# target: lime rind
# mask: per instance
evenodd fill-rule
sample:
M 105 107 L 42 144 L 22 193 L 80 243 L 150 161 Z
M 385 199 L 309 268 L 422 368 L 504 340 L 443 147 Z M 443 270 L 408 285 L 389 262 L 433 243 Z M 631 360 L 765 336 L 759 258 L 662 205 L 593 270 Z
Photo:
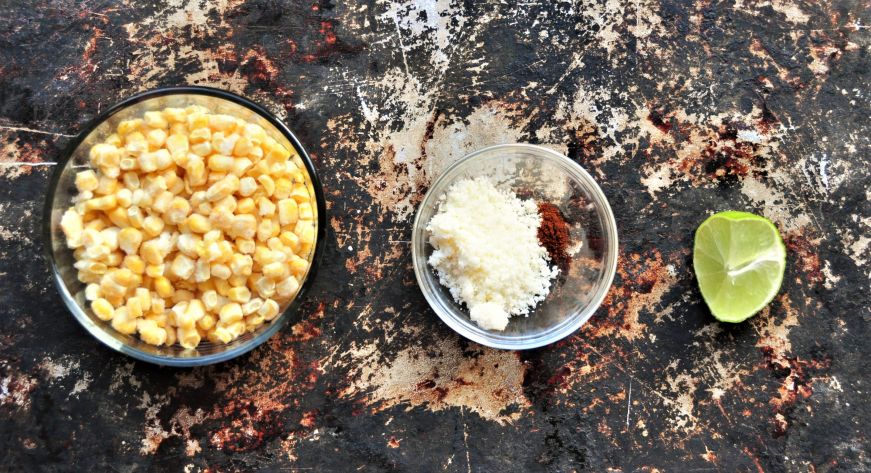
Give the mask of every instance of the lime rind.
M 729 211 L 712 215 L 699 226 L 695 235 L 693 263 L 702 296 L 714 316 L 720 321 L 735 323 L 742 322 L 757 313 L 770 303 L 779 291 L 784 277 L 786 258 L 786 248 L 776 226 L 766 218 L 745 212 Z

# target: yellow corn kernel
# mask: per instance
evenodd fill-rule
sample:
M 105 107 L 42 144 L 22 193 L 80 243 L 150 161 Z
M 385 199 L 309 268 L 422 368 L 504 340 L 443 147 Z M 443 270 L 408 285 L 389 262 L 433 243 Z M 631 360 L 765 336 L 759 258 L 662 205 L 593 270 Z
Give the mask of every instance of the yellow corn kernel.
M 258 314 L 254 314 L 245 318 L 245 322 L 246 330 L 254 332 L 258 327 L 264 323 L 265 319 L 264 317 Z
M 256 244 L 253 240 L 244 238 L 237 238 L 235 241 L 235 245 L 237 249 L 240 253 L 247 254 L 254 254 L 256 248 Z M 256 231 L 256 225 L 255 227 L 255 233 Z
M 272 161 L 286 161 L 290 156 L 290 152 L 283 146 L 271 137 L 267 137 L 262 143 L 261 147 L 263 148 L 264 154 L 266 159 Z
M 146 135 L 146 140 L 151 150 L 156 150 L 162 147 L 166 143 L 167 137 L 167 133 L 164 129 L 151 129 Z
M 150 237 L 155 237 L 158 235 L 160 235 L 164 228 L 165 224 L 163 220 L 158 217 L 154 216 L 147 216 L 143 221 L 142 228 L 146 235 Z
M 253 147 L 251 140 L 244 136 L 240 136 L 236 141 L 232 153 L 235 156 L 240 157 L 244 157 L 248 155 L 251 151 Z
M 125 188 L 121 188 L 115 193 L 117 205 L 126 208 L 130 207 L 132 203 L 132 190 Z
M 183 134 L 174 134 L 168 136 L 165 140 L 166 148 L 174 159 L 179 156 L 186 156 L 190 148 L 188 137 Z
M 127 300 L 126 305 L 127 310 L 129 315 L 133 318 L 137 318 L 142 317 L 143 313 L 140 300 L 136 297 L 132 297 Z
M 115 310 L 115 313 L 110 324 L 114 329 L 123 334 L 130 335 L 134 334 L 136 331 L 136 319 L 130 315 L 127 307 L 122 306 Z
M 138 251 L 143 239 L 143 233 L 132 227 L 128 227 L 122 229 L 117 235 L 119 247 L 128 254 L 136 254 Z
M 226 135 L 222 132 L 212 134 L 212 146 L 216 153 L 224 155 L 232 155 L 236 142 L 239 137 L 237 134 Z
M 258 146 L 263 143 L 267 136 L 265 130 L 259 125 L 252 123 L 248 123 L 244 125 L 242 131 L 242 135 L 251 141 L 253 145 L 257 145 Z
M 194 280 L 199 283 L 209 281 L 211 274 L 211 270 L 209 262 L 205 258 L 201 258 L 197 260 L 196 267 L 194 275 Z
M 227 172 L 231 170 L 235 161 L 233 157 L 220 154 L 213 154 L 208 157 L 208 167 L 211 171 L 222 172 Z
M 275 284 L 274 280 L 264 276 L 256 278 L 253 285 L 254 288 L 261 297 L 265 299 L 269 298 L 273 296 L 275 292 Z
M 152 128 L 167 128 L 169 124 L 164 114 L 160 111 L 149 111 L 144 113 L 144 123 L 148 126 Z
M 198 331 L 194 328 L 184 329 L 180 327 L 177 330 L 177 336 L 178 342 L 183 348 L 190 349 L 194 349 L 201 342 L 201 337 Z
M 107 196 L 115 193 L 118 187 L 118 181 L 114 178 L 103 175 L 104 176 L 100 176 L 98 186 L 93 193 Z
M 252 239 L 257 233 L 257 221 L 255 215 L 246 214 L 233 216 L 228 232 L 228 236 L 235 238 L 242 238 L 248 240 Z
M 264 276 L 271 278 L 276 280 L 284 278 L 287 274 L 287 266 L 281 262 L 275 262 L 264 265 L 262 271 Z
M 113 318 L 115 310 L 113 306 L 104 298 L 97 298 L 91 303 L 91 308 L 94 313 L 100 320 L 107 321 L 111 320 Z
M 191 131 L 188 137 L 190 143 L 194 144 L 206 142 L 211 142 L 211 130 L 208 128 L 198 128 Z
M 99 183 L 99 181 L 96 175 L 93 170 L 86 170 L 77 173 L 75 179 L 75 185 L 79 192 L 92 191 L 96 190 Z
M 261 185 L 266 193 L 266 195 L 271 197 L 276 191 L 276 183 L 269 175 L 263 174 L 258 177 L 257 180 Z
M 177 247 L 180 252 L 185 255 L 192 258 L 198 258 L 199 256 L 197 249 L 198 245 L 202 240 L 198 237 L 188 233 L 184 233 L 178 236 Z
M 265 219 L 261 220 L 257 228 L 257 235 L 256 233 L 257 240 L 265 242 L 266 241 L 273 236 L 273 224 L 271 220 Z
M 243 314 L 247 316 L 256 312 L 261 308 L 263 304 L 263 300 L 259 298 L 252 298 L 243 304 L 242 303 L 242 308 Z
M 117 251 L 113 251 L 107 255 L 104 259 L 105 263 L 109 266 L 114 267 L 121 265 L 124 257 L 123 253 Z
M 152 209 L 160 213 L 166 213 L 174 197 L 172 193 L 168 191 L 161 191 L 154 199 L 152 205 Z
M 198 321 L 204 317 L 206 313 L 206 309 L 202 301 L 194 298 L 190 300 L 185 311 L 185 316 L 194 322 Z
M 212 329 L 215 325 L 217 321 L 216 317 L 211 314 L 206 314 L 198 320 L 196 324 L 200 329 L 208 331 Z
M 290 231 L 284 231 L 279 235 L 279 239 L 286 248 L 291 250 L 292 252 L 297 253 L 300 247 L 300 240 L 297 235 Z
M 212 114 L 208 116 L 208 126 L 214 131 L 226 131 L 231 130 L 236 127 L 236 122 L 235 118 L 229 115 L 221 114 Z
M 259 211 L 259 215 L 263 217 L 270 217 L 275 214 L 276 209 L 276 205 L 272 201 L 265 197 L 261 197 L 258 202 Z
M 307 203 L 311 201 L 311 197 L 308 188 L 304 184 L 298 183 L 294 184 L 292 190 L 289 195 L 300 204 L 300 207 L 303 203 Z M 301 219 L 305 217 L 300 216 Z M 302 209 L 299 210 L 302 212 Z
M 186 120 L 187 113 L 184 108 L 169 107 L 162 110 L 163 117 L 171 124 L 184 123 Z
M 84 293 L 86 301 L 93 301 L 100 298 L 100 288 L 98 284 L 94 283 L 90 283 L 86 285 Z
M 170 273 L 183 280 L 190 278 L 194 274 L 195 265 L 194 261 L 186 255 L 179 253 L 174 259 L 170 268 Z
M 231 342 L 234 338 L 231 332 L 225 327 L 220 324 L 219 323 L 211 333 L 213 333 L 216 340 L 220 341 L 222 343 L 227 343 Z
M 231 272 L 235 275 L 248 276 L 252 273 L 253 263 L 251 256 L 235 253 L 232 257 L 229 265 Z
M 96 167 L 113 167 L 118 165 L 121 157 L 120 149 L 115 145 L 102 143 L 92 146 L 89 152 L 89 156 L 91 164 Z
M 219 279 L 213 279 L 217 293 L 222 296 L 226 297 L 231 287 L 229 283 L 225 280 Z
M 147 313 L 151 308 L 151 302 L 152 300 L 151 295 L 148 289 L 141 287 L 135 288 L 135 297 L 139 302 L 142 312 Z
M 252 196 L 257 189 L 257 182 L 254 178 L 250 177 L 244 177 L 240 179 L 240 183 L 239 194 L 244 197 Z
M 234 339 L 240 336 L 245 333 L 246 329 L 244 319 L 229 325 L 225 328 L 232 334 Z
M 282 226 L 295 224 L 299 218 L 299 207 L 296 201 L 292 199 L 283 199 L 278 201 L 278 205 L 279 221 Z
M 249 301 L 251 297 L 251 293 L 247 287 L 242 286 L 240 287 L 235 287 L 231 288 L 228 292 L 228 297 L 231 301 L 239 303 L 244 303 Z
M 219 309 L 218 305 L 219 303 L 218 293 L 214 290 L 208 290 L 203 293 L 202 298 L 203 303 L 206 309 L 213 312 Z
M 117 200 L 115 195 L 105 195 L 101 197 L 89 199 L 89 200 L 85 202 L 85 206 L 86 210 L 90 211 L 95 210 L 99 210 L 106 211 L 115 208 L 117 204 Z
M 262 175 L 270 175 L 270 167 L 269 162 L 265 160 L 262 160 L 257 162 L 257 163 L 251 171 L 249 171 L 249 174 L 258 178 Z
M 108 294 L 103 297 L 114 307 L 122 307 L 125 301 L 123 295 L 108 295 Z
M 118 227 L 128 227 L 130 223 L 127 213 L 123 207 L 117 207 L 109 211 L 106 214 L 111 222 Z
M 166 339 L 164 342 L 164 346 L 170 346 L 174 345 L 177 341 L 177 329 L 171 326 L 167 320 L 165 329 L 166 333 Z
M 121 268 L 113 271 L 109 273 L 113 281 L 119 285 L 125 287 L 131 287 L 133 283 L 134 279 L 134 273 L 126 268 Z
M 67 209 L 63 215 L 60 224 L 61 228 L 64 233 L 69 248 L 78 248 L 82 246 L 83 232 L 83 223 L 81 215 L 73 209 Z
M 290 197 L 291 193 L 293 189 L 293 185 L 292 181 L 286 178 L 282 177 L 275 180 L 275 190 L 273 195 L 277 199 L 284 199 Z
M 224 280 L 228 279 L 232 274 L 232 273 L 229 267 L 223 264 L 211 264 L 210 270 L 211 276 Z
M 157 322 L 155 320 L 141 319 L 137 321 L 137 330 L 141 339 L 145 342 L 152 345 L 159 346 L 165 342 L 167 333 L 165 329 L 158 326 Z
M 170 281 L 166 277 L 162 276 L 154 277 L 154 288 L 158 295 L 164 299 L 172 297 L 175 291 Z
M 166 219 L 168 223 L 177 225 L 183 222 L 191 211 L 191 207 L 188 201 L 181 197 L 173 197 L 166 212 Z
M 267 298 L 256 313 L 264 317 L 264 320 L 269 321 L 273 320 L 278 314 L 279 310 L 279 306 L 277 302 L 271 299 Z
M 253 198 L 247 197 L 237 201 L 236 212 L 240 214 L 248 214 L 252 213 L 255 209 L 255 204 Z
M 190 152 L 196 155 L 203 157 L 210 155 L 213 151 L 211 143 L 208 141 L 203 141 L 190 145 Z
M 156 293 L 151 293 L 151 313 L 161 315 L 165 312 L 165 300 L 157 295 Z
M 155 278 L 159 277 L 164 275 L 165 267 L 165 263 L 160 263 L 158 264 L 150 264 L 146 265 L 145 270 L 145 274 L 150 277 Z
M 239 177 L 243 176 L 247 171 L 253 164 L 251 160 L 245 157 L 240 158 L 236 158 L 234 161 L 233 166 L 230 172 Z
M 229 195 L 213 203 L 213 211 L 220 211 L 232 214 L 236 210 L 237 206 L 237 201 L 233 195 Z
M 309 265 L 308 260 L 295 256 L 287 263 L 291 273 L 298 278 L 302 278 L 306 273 L 308 269 Z
M 299 215 L 299 219 L 304 220 L 312 220 L 314 219 L 312 207 L 309 201 L 305 201 L 307 202 L 302 202 L 298 204 Z
M 219 200 L 239 190 L 240 182 L 239 178 L 234 175 L 230 174 L 210 186 L 206 192 L 207 199 L 212 202 Z
M 232 302 L 227 304 L 226 304 L 220 309 L 219 316 L 221 323 L 225 324 L 225 325 L 234 323 L 243 319 L 242 307 L 238 303 Z
M 117 133 L 122 136 L 138 131 L 142 127 L 143 123 L 142 119 L 136 118 L 138 119 L 132 119 L 121 121 L 118 125 L 117 129 Z
M 123 265 L 135 274 L 141 275 L 145 273 L 146 266 L 144 260 L 136 254 L 129 254 L 123 258 Z
M 178 287 L 176 287 L 172 296 L 172 301 L 177 304 L 183 302 L 188 302 L 194 299 L 194 294 L 189 290 L 183 288 L 181 287 L 186 287 L 183 281 L 177 281 Z
M 234 287 L 238 287 L 246 285 L 248 277 L 243 275 L 234 275 L 227 279 L 227 280 L 230 285 Z

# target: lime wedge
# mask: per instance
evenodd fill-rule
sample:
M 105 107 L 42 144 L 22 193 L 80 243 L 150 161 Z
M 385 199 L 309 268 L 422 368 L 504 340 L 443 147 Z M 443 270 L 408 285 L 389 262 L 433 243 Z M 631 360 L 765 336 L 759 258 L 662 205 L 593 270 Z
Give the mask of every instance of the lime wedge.
M 715 318 L 723 322 L 737 323 L 746 320 L 766 306 L 779 291 L 783 279 L 786 262 L 786 250 L 782 238 L 773 223 L 766 218 L 749 213 L 736 211 L 728 211 L 715 214 L 704 221 L 696 230 L 693 254 L 693 265 L 702 295 Z

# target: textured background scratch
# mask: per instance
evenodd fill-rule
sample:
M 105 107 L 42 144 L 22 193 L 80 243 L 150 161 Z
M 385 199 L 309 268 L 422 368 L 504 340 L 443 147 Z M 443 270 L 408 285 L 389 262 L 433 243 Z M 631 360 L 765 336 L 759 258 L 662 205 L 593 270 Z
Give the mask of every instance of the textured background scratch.
M 173 0 L 165 3 L 92 1 L 0 2 L 0 470 L 158 470 L 211 471 L 312 469 L 318 471 L 871 471 L 868 368 L 871 273 L 871 95 L 871 4 L 862 0 L 819 2 L 792 0 L 610 0 L 499 2 L 423 0 L 414 3 Z M 326 185 L 331 227 L 325 263 L 298 322 L 246 357 L 217 366 L 188 370 L 164 369 L 131 361 L 98 345 L 69 317 L 51 286 L 38 229 L 45 186 L 63 147 L 89 118 L 124 97 L 154 86 L 196 84 L 226 88 L 260 102 L 286 120 L 312 153 Z M 562 151 L 596 175 L 615 208 L 622 239 L 618 276 L 604 305 L 582 331 L 552 347 L 521 353 L 494 351 L 464 341 L 439 322 L 414 284 L 409 243 L 412 213 L 432 179 L 462 154 L 485 145 L 517 141 L 537 143 Z M 782 293 L 762 314 L 739 326 L 718 324 L 707 314 L 690 271 L 692 231 L 708 214 L 733 207 L 763 213 L 783 230 L 790 258 Z

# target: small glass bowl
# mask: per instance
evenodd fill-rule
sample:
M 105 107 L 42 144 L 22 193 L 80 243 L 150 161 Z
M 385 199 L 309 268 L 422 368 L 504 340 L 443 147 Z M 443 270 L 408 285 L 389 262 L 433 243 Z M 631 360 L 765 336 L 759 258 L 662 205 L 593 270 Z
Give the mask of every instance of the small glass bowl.
M 137 359 L 161 365 L 184 367 L 206 365 L 228 360 L 246 353 L 264 342 L 296 315 L 300 302 L 310 286 L 322 255 L 325 237 L 326 207 L 321 185 L 310 157 L 292 132 L 271 113 L 249 100 L 225 91 L 203 87 L 171 87 L 152 90 L 131 97 L 110 108 L 90 122 L 71 143 L 65 155 L 60 161 L 50 182 L 43 215 L 43 226 L 46 254 L 61 298 L 74 316 L 90 334 L 112 349 Z M 119 121 L 142 117 L 146 111 L 160 110 L 168 107 L 185 107 L 192 105 L 203 105 L 213 112 L 229 114 L 261 125 L 269 135 L 288 149 L 295 150 L 297 157 L 292 158 L 307 170 L 307 186 L 317 205 L 316 230 L 316 243 L 308 256 L 309 268 L 294 299 L 280 308 L 281 314 L 275 319 L 227 344 L 214 344 L 204 340 L 196 349 L 188 350 L 178 345 L 156 347 L 143 342 L 137 336 L 125 335 L 114 330 L 109 323 L 99 320 L 89 308 L 84 297 L 84 284 L 78 281 L 72 251 L 67 248 L 65 236 L 60 228 L 60 220 L 64 212 L 70 207 L 77 192 L 74 181 L 77 172 L 91 167 L 88 158 L 89 149 L 115 130 Z
M 543 147 L 526 144 L 508 144 L 488 147 L 471 153 L 452 165 L 433 183 L 419 207 L 414 224 L 412 238 L 413 264 L 417 280 L 425 297 L 438 316 L 455 331 L 473 341 L 491 347 L 505 349 L 530 349 L 553 343 L 573 333 L 589 319 L 600 305 L 611 285 L 616 270 L 618 246 L 616 223 L 607 199 L 593 178 L 580 166 L 565 156 Z M 528 317 L 513 315 L 504 331 L 485 330 L 470 320 L 467 307 L 455 301 L 448 290 L 440 284 L 437 274 L 427 261 L 433 251 L 426 226 L 438 209 L 439 200 L 454 183 L 460 180 L 484 176 L 488 178 L 499 188 L 510 190 L 523 199 L 533 198 L 537 203 L 548 202 L 559 208 L 570 227 L 570 265 L 552 281 L 550 294 L 532 310 Z

